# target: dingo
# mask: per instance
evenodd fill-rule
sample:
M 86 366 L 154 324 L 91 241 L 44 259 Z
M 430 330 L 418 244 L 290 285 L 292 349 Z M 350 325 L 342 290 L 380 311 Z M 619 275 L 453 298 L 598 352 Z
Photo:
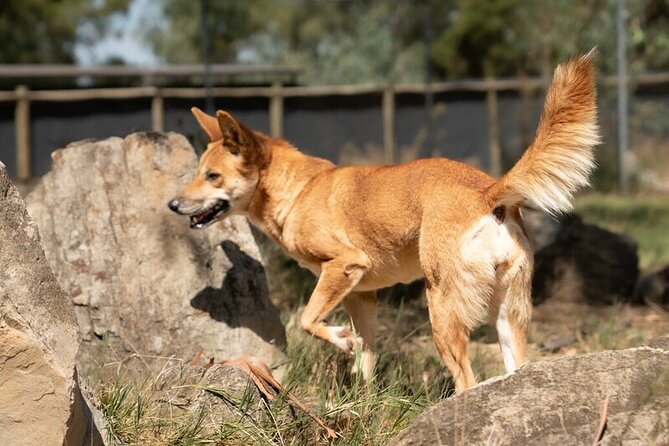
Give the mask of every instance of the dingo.
M 372 378 L 375 362 L 374 341 L 377 310 L 375 289 L 424 277 L 434 341 L 460 392 L 476 384 L 467 351 L 470 332 L 487 317 L 496 327 L 505 367 L 509 373 L 524 363 L 527 333 L 531 311 L 530 289 L 534 256 L 524 228 L 519 207 L 526 199 L 551 214 L 570 209 L 574 192 L 588 184 L 588 177 L 594 167 L 594 146 L 599 143 L 594 72 L 590 53 L 558 66 L 546 97 L 535 140 L 512 169 L 498 181 L 471 166 L 446 159 L 423 159 L 400 165 L 373 167 L 338 167 L 328 161 L 303 154 L 288 143 L 249 129 L 222 110 L 214 118 L 193 107 L 192 112 L 211 141 L 201 158 L 196 178 L 168 205 L 175 212 L 190 216 L 191 228 L 202 228 L 230 214 L 242 214 L 279 244 L 284 251 L 318 276 L 318 282 L 300 318 L 303 329 L 349 353 L 360 344 L 362 377 Z M 328 326 L 326 316 L 340 303 L 350 316 L 356 333 L 343 326 Z

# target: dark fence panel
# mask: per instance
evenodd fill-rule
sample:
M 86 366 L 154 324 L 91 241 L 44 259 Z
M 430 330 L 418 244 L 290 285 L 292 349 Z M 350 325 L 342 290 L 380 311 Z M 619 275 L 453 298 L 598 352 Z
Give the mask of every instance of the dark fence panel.
M 122 136 L 138 131 L 146 131 L 151 129 L 150 100 L 144 99 L 126 99 L 122 100 L 91 100 L 68 103 L 40 102 L 31 102 L 31 116 L 32 170 L 35 176 L 41 176 L 49 170 L 51 163 L 50 155 L 54 150 L 64 147 L 69 143 L 89 138 L 102 139 L 114 136 Z
M 11 103 L 0 103 L 0 161 L 4 163 L 6 166 L 10 175 L 14 175 L 16 171 L 16 155 L 15 151 L 16 143 L 16 139 L 14 121 L 15 104 Z
M 462 95 L 444 93 L 434 95 L 434 104 L 430 113 L 430 121 L 428 121 L 428 112 L 425 107 L 425 96 L 420 94 L 405 94 L 397 95 L 396 100 L 397 109 L 396 120 L 398 151 L 403 152 L 409 151 L 412 155 L 425 156 L 443 156 L 460 160 L 471 157 L 480 157 L 485 164 L 488 144 L 487 135 L 486 107 L 483 94 Z M 403 159 L 402 153 L 398 159 Z
M 484 169 L 489 168 L 490 144 L 487 93 L 476 85 L 469 91 L 435 88 L 429 122 L 424 97 L 419 88 L 398 87 L 393 97 L 386 95 L 381 87 L 332 87 L 282 88 L 283 105 L 271 98 L 275 90 L 268 88 L 219 88 L 214 106 L 228 111 L 251 128 L 270 133 L 270 117 L 286 139 L 306 153 L 346 164 L 387 162 L 393 149 L 395 161 L 404 161 L 418 157 L 443 156 L 473 163 Z M 99 139 L 159 128 L 162 118 L 164 130 L 184 133 L 199 152 L 204 147 L 205 139 L 190 111 L 191 106 L 205 107 L 205 100 L 197 89 L 164 89 L 164 99 L 161 90 L 148 87 L 143 89 L 98 90 L 30 91 L 30 146 L 22 149 L 30 154 L 32 176 L 40 176 L 49 169 L 51 152 L 72 142 L 89 138 Z M 653 190 L 667 190 L 669 138 L 669 96 L 666 82 L 635 87 L 630 101 L 630 149 L 628 162 L 635 166 L 638 184 L 651 184 Z M 543 101 L 543 91 L 536 89 L 523 97 L 520 87 L 503 85 L 496 93 L 502 171 L 508 170 L 534 137 Z M 603 142 L 597 149 L 598 170 L 592 179 L 600 190 L 613 190 L 618 169 L 616 91 L 612 82 L 601 82 L 599 88 L 599 118 Z M 6 164 L 12 177 L 17 175 L 17 142 L 14 118 L 16 103 L 11 92 L 0 92 L 0 160 Z M 388 144 L 391 112 L 384 105 L 384 97 L 394 101 L 394 144 Z
M 397 136 L 399 159 L 403 159 L 414 154 L 421 156 L 441 156 L 459 160 L 467 160 L 485 168 L 489 165 L 489 126 L 485 93 L 449 93 L 435 94 L 429 122 L 425 104 L 425 97 L 421 94 L 400 94 L 396 95 L 397 113 Z M 498 98 L 500 137 L 505 167 L 508 167 L 508 161 L 517 159 L 533 136 L 537 125 L 543 98 L 536 95 L 525 101 L 516 93 L 504 92 Z M 428 121 L 430 134 L 428 135 Z
M 341 151 L 356 152 L 361 155 L 368 151 L 370 145 L 381 148 L 383 144 L 383 137 L 381 103 L 381 95 L 370 94 L 351 96 L 326 96 L 285 98 L 285 106 L 284 137 L 302 151 L 311 155 L 329 159 L 335 162 L 340 160 Z
M 383 144 L 383 127 L 380 94 L 345 95 L 293 97 L 284 98 L 284 137 L 305 153 L 339 162 L 369 158 L 369 162 L 382 162 Z M 489 146 L 485 93 L 435 93 L 429 137 L 424 94 L 396 94 L 396 117 L 395 121 L 397 160 L 428 156 L 445 156 L 453 159 L 473 161 L 484 169 L 488 164 Z M 150 98 L 114 100 L 91 100 L 62 103 L 31 101 L 32 167 L 35 176 L 43 175 L 50 168 L 50 152 L 72 142 L 88 138 L 100 139 L 112 136 L 123 136 L 136 131 L 151 130 Z M 499 96 L 501 146 L 508 158 L 515 159 L 524 149 L 521 120 L 523 115 L 521 100 L 517 94 L 510 93 Z M 202 150 L 205 139 L 189 109 L 194 106 L 205 108 L 205 99 L 165 98 L 164 102 L 165 130 L 184 134 L 198 150 Z M 216 109 L 224 109 L 251 128 L 269 133 L 269 97 L 228 98 L 215 98 Z M 13 120 L 13 104 L 0 103 L 0 127 L 4 142 L 0 150 L 0 157 L 14 175 L 16 171 Z M 530 104 L 530 136 L 534 133 L 541 106 L 541 99 L 537 95 Z
M 177 132 L 186 136 L 193 144 L 198 151 L 202 150 L 201 144 L 204 144 L 206 139 L 190 110 L 194 106 L 206 111 L 205 99 L 186 99 L 166 98 L 165 103 L 165 130 Z M 269 116 L 268 111 L 269 99 L 261 97 L 235 98 L 219 98 L 214 101 L 215 108 L 224 110 L 230 113 L 236 118 L 252 129 L 261 131 L 265 133 L 269 132 Z

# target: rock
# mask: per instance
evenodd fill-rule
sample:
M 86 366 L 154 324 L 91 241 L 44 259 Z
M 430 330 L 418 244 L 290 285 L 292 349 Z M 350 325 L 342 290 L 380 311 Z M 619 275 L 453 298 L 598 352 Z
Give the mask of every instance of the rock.
M 659 336 L 655 338 L 648 342 L 649 347 L 661 349 L 669 351 L 669 335 L 665 335 L 663 336 Z
M 391 445 L 415 445 L 452 444 L 539 445 L 594 444 L 605 401 L 608 394 L 607 421 L 601 444 L 624 444 L 628 445 L 669 444 L 669 349 L 657 348 L 647 346 L 618 351 L 608 351 L 528 364 L 513 374 L 485 382 L 462 394 L 441 402 L 430 408 L 391 441 Z
M 533 247 L 536 252 L 549 245 L 554 242 L 560 232 L 562 216 L 553 216 L 539 209 L 525 205 L 522 209 L 523 222 Z
M 668 264 L 649 273 L 643 276 L 638 280 L 634 291 L 635 301 L 655 304 L 665 307 L 669 307 L 669 264 Z
M 0 272 L 0 445 L 74 445 L 103 444 L 100 435 L 91 418 L 85 417 L 91 410 L 80 391 L 75 363 L 79 340 L 77 322 L 69 298 L 59 286 L 46 260 L 37 227 L 27 214 L 24 202 L 16 189 L 11 183 L 4 165 L 0 163 Z
M 266 417 L 266 406 L 262 401 L 260 392 L 250 377 L 238 368 L 216 364 L 206 367 L 199 365 L 186 365 L 176 360 L 169 360 L 164 365 L 154 384 L 156 402 L 160 402 L 159 416 L 167 419 L 188 413 L 198 415 L 202 414 L 201 426 L 205 431 L 216 433 L 226 423 L 239 423 L 242 418 L 250 423 L 258 423 Z
M 53 166 L 27 198 L 29 211 L 39 226 L 48 260 L 63 288 L 71 295 L 83 336 L 79 365 L 88 371 L 102 361 L 123 359 L 131 355 L 141 355 L 150 366 L 152 356 L 168 357 L 173 355 L 188 360 L 201 350 L 206 358 L 227 359 L 250 354 L 261 357 L 274 366 L 285 358 L 280 348 L 285 344 L 285 333 L 276 309 L 271 305 L 259 251 L 244 217 L 234 217 L 200 231 L 190 229 L 187 219 L 169 211 L 167 203 L 196 173 L 197 156 L 185 138 L 178 134 L 137 133 L 123 138 L 79 142 L 52 153 Z
M 633 289 L 639 274 L 637 249 L 636 242 L 626 235 L 616 233 L 584 222 L 576 215 L 563 215 L 557 219 L 537 211 L 524 210 L 523 215 L 526 221 L 527 230 L 536 247 L 534 272 L 532 287 L 533 303 L 538 304 L 549 298 L 593 304 L 610 304 L 618 302 L 642 303 L 633 297 Z
M 207 370 L 199 384 L 199 391 L 194 400 L 192 410 L 209 414 L 210 428 L 216 429 L 223 423 L 232 419 L 238 419 L 241 412 L 256 420 L 260 421 L 265 413 L 261 404 L 261 393 L 247 374 L 238 368 L 216 364 Z

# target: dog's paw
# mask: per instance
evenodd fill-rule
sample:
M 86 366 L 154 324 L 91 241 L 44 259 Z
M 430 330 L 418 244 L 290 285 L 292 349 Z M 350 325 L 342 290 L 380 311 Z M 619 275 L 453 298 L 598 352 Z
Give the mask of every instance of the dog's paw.
M 328 332 L 328 340 L 333 344 L 348 354 L 353 354 L 357 346 L 362 344 L 362 339 L 358 336 L 348 327 L 335 326 L 331 327 L 327 327 Z

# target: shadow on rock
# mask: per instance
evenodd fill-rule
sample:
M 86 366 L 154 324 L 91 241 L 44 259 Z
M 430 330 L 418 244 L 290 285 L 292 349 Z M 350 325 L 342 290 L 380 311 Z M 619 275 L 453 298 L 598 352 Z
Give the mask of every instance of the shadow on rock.
M 273 342 L 279 346 L 286 345 L 285 334 L 282 326 L 278 324 L 271 328 L 267 326 L 268 318 L 260 316 L 264 313 L 277 312 L 270 302 L 267 282 L 263 266 L 259 261 L 246 254 L 236 243 L 228 240 L 221 243 L 221 247 L 233 266 L 227 272 L 220 288 L 207 287 L 198 292 L 191 300 L 192 307 L 206 312 L 216 321 L 223 322 L 232 328 L 243 327 L 250 329 L 267 341 Z

